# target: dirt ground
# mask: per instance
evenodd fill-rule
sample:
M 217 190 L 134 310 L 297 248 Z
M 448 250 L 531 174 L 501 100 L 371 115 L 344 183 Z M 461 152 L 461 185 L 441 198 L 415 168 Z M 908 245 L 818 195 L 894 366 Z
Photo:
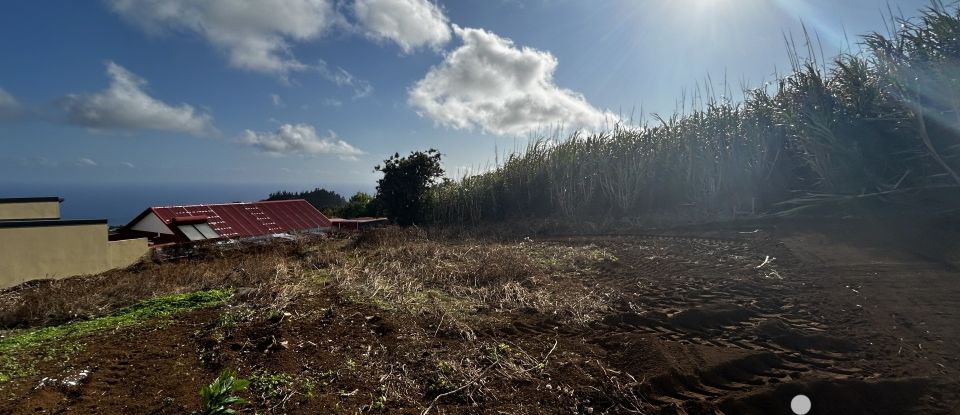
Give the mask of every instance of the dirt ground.
M 38 375 L 0 386 L 0 414 L 70 413 L 181 414 L 199 409 L 198 390 L 225 367 L 237 368 L 243 376 L 287 373 L 294 381 L 244 392 L 251 404 L 241 408 L 248 413 L 456 413 L 535 414 L 546 413 L 791 414 L 790 399 L 801 393 L 811 398 L 814 414 L 960 414 L 960 284 L 951 230 L 941 228 L 943 241 L 911 228 L 875 230 L 868 224 L 837 221 L 829 223 L 744 223 L 721 227 L 680 229 L 644 235 L 582 236 L 533 238 L 532 243 L 604 250 L 611 255 L 588 265 L 568 285 L 570 302 L 582 301 L 585 290 L 608 299 L 600 314 L 579 322 L 533 309 L 480 309 L 470 336 L 445 324 L 441 317 L 386 309 L 345 294 L 336 283 L 319 284 L 297 299 L 284 313 L 264 322 L 223 328 L 227 307 L 195 311 L 164 323 L 100 334 L 86 340 L 85 348 L 65 362 L 46 362 Z M 69 377 L 84 370 L 90 373 L 77 387 L 49 386 L 40 379 Z

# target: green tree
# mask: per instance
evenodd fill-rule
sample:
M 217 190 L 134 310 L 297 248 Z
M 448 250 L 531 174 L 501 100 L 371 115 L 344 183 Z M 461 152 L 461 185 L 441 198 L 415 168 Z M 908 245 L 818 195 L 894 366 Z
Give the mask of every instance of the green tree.
M 346 205 L 340 208 L 337 213 L 340 217 L 347 218 L 351 218 L 371 216 L 375 216 L 376 214 L 374 206 L 374 198 L 370 195 L 364 192 L 358 192 L 349 199 Z
M 428 189 L 432 186 L 436 185 L 444 173 L 441 164 L 441 154 L 436 149 L 431 149 L 425 152 L 421 151 L 411 152 L 410 156 L 400 157 L 398 153 L 385 160 L 383 165 L 376 166 L 375 170 L 384 173 L 383 179 L 378 180 L 376 202 L 391 220 L 400 225 L 405 226 L 414 224 L 424 219 L 427 203 Z

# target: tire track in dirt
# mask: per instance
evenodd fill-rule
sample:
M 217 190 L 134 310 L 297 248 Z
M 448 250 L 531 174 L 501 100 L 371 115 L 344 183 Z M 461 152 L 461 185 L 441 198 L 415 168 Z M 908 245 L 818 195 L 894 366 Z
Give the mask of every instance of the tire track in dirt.
M 674 343 L 692 355 L 733 355 L 707 366 L 667 371 L 648 379 L 644 396 L 657 408 L 683 408 L 692 413 L 735 395 L 775 389 L 781 384 L 819 380 L 844 381 L 849 379 L 862 380 L 865 376 L 857 361 L 857 350 L 852 344 L 830 335 L 830 326 L 819 317 L 815 307 L 802 297 L 812 291 L 809 282 L 781 263 L 790 263 L 789 253 L 784 247 L 763 240 L 760 244 L 746 240 L 668 236 L 647 236 L 615 239 L 598 243 L 619 259 L 603 264 L 586 284 L 623 293 L 604 318 L 578 330 L 567 328 L 548 320 L 536 325 L 518 322 L 517 332 L 529 335 L 563 335 L 586 338 L 589 342 L 604 345 L 609 337 L 642 338 L 662 343 Z M 606 346 L 614 357 L 629 360 L 632 356 L 623 353 L 621 345 Z M 648 341 L 645 347 L 659 347 Z M 773 257 L 788 258 L 784 262 Z
M 820 402 L 836 402 L 842 413 L 951 413 L 955 411 L 937 401 L 957 401 L 949 386 L 912 366 L 891 365 L 898 353 L 878 346 L 875 322 L 849 303 L 852 286 L 838 291 L 837 284 L 843 281 L 821 265 L 799 259 L 785 244 L 761 234 L 729 239 L 673 236 L 596 236 L 555 239 L 547 242 L 588 249 L 602 249 L 616 258 L 589 265 L 578 282 L 594 292 L 610 293 L 607 311 L 587 324 L 573 324 L 558 317 L 535 314 L 513 315 L 481 333 L 489 338 L 537 338 L 543 341 L 559 341 L 560 348 L 580 355 L 590 380 L 598 376 L 585 366 L 602 369 L 600 375 L 639 380 L 633 393 L 643 398 L 649 413 L 697 414 L 784 413 L 793 394 L 810 393 Z M 624 408 L 633 408 L 634 401 L 624 401 Z M 875 271 L 875 267 L 865 267 L 863 273 Z M 914 332 L 924 327 L 913 324 Z

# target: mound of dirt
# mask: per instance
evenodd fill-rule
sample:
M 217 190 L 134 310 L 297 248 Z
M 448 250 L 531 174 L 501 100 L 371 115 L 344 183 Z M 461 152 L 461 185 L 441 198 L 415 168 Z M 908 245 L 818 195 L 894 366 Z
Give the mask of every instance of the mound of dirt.
M 761 323 L 756 327 L 755 332 L 758 337 L 769 340 L 775 343 L 788 348 L 796 350 L 806 351 L 813 350 L 844 353 L 853 352 L 857 350 L 854 344 L 847 340 L 831 336 L 818 334 L 808 334 L 792 329 L 789 324 L 779 319 L 770 319 Z
M 671 316 L 668 321 L 671 325 L 687 329 L 704 331 L 719 329 L 723 326 L 744 322 L 756 313 L 752 311 L 742 307 L 734 305 L 718 305 L 710 308 L 697 308 L 685 310 Z

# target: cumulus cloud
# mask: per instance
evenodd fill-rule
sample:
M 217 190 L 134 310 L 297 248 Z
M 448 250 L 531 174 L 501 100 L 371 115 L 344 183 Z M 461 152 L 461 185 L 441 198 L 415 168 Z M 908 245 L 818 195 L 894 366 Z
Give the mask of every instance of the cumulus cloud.
M 15 97 L 0 87 L 0 121 L 13 119 L 19 116 L 22 111 L 22 106 Z
M 443 62 L 433 68 L 409 90 L 408 103 L 422 116 L 427 116 L 439 124 L 457 129 L 479 128 L 487 132 L 502 135 L 527 133 L 546 126 L 562 125 L 567 127 L 593 129 L 602 127 L 606 122 L 618 120 L 614 114 L 594 108 L 580 93 L 558 87 L 552 77 L 559 62 L 551 53 L 526 47 L 517 47 L 513 41 L 482 29 L 462 28 L 453 24 L 454 33 L 463 41 L 463 45 L 447 54 Z
M 317 39 L 341 20 L 332 0 L 168 0 L 164 1 L 142 0 L 107 0 L 110 7 L 124 19 L 149 33 L 162 33 L 169 30 L 196 33 L 226 54 L 230 64 L 237 68 L 287 77 L 290 72 L 308 69 L 291 53 L 291 42 L 299 42 Z
M 81 158 L 77 160 L 77 166 L 84 167 L 94 167 L 98 166 L 98 163 L 88 158 Z
M 107 73 L 111 80 L 110 85 L 106 90 L 93 94 L 71 94 L 62 99 L 61 103 L 71 123 L 97 129 L 148 129 L 188 133 L 197 136 L 208 135 L 216 132 L 210 115 L 196 110 L 189 104 L 169 105 L 150 96 L 143 90 L 147 82 L 119 65 L 107 61 Z
M 395 42 L 405 53 L 409 53 L 420 47 L 430 47 L 437 50 L 448 42 L 451 38 L 448 20 L 439 7 L 427 0 L 355 0 L 353 10 L 359 24 L 366 32 L 367 36 L 380 41 L 387 40 Z
M 275 132 L 258 132 L 246 130 L 240 138 L 241 143 L 252 146 L 266 153 L 273 155 L 296 155 L 311 156 L 328 154 L 341 156 L 341 158 L 352 159 L 365 153 L 339 138 L 333 131 L 329 131 L 327 136 L 319 136 L 312 125 L 300 124 L 283 124 Z
M 281 98 L 278 94 L 270 94 L 271 101 L 273 105 L 274 106 L 280 108 L 285 107 L 285 104 Z

